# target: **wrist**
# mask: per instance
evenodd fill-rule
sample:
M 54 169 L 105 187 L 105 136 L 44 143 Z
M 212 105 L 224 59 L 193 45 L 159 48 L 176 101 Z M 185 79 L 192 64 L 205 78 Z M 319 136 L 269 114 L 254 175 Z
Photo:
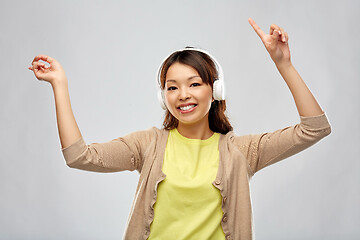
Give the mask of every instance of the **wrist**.
M 68 82 L 66 77 L 64 78 L 58 79 L 54 79 L 51 83 L 53 89 L 58 88 L 68 87 Z
M 283 62 L 281 62 L 276 63 L 275 61 L 275 64 L 277 68 L 280 72 L 283 70 L 284 70 L 288 69 L 292 67 L 292 65 L 291 61 L 281 61 Z

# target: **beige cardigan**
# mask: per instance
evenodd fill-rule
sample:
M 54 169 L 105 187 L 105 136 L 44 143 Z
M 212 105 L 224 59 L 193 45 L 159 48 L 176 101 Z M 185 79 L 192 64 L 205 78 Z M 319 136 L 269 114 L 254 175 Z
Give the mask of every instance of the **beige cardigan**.
M 330 133 L 331 129 L 324 112 L 322 115 L 311 117 L 300 117 L 300 123 L 274 132 L 255 135 L 237 136 L 232 132 L 220 135 L 219 146 L 220 161 L 217 175 L 212 184 L 219 189 L 222 196 L 222 203 L 223 217 L 221 223 L 226 239 L 243 240 L 254 239 L 249 181 L 254 173 L 265 167 L 297 153 L 309 147 Z M 169 131 L 153 127 L 147 130 L 132 133 L 105 143 L 94 143 L 87 146 L 82 137 L 69 147 L 62 149 L 63 154 L 68 166 L 89 171 L 102 172 L 113 172 L 127 170 L 138 170 L 140 176 L 133 203 L 124 235 L 124 239 L 134 240 L 147 239 L 150 231 L 150 225 L 153 220 L 154 214 L 153 206 L 157 196 L 157 186 L 166 176 L 161 170 Z

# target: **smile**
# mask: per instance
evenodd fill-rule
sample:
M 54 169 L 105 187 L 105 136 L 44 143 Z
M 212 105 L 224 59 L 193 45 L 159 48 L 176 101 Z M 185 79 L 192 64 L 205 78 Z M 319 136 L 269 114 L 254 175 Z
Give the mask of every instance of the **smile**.
M 191 112 L 195 109 L 197 105 L 196 104 L 192 104 L 190 105 L 178 107 L 178 111 L 179 109 L 181 113 L 186 113 Z

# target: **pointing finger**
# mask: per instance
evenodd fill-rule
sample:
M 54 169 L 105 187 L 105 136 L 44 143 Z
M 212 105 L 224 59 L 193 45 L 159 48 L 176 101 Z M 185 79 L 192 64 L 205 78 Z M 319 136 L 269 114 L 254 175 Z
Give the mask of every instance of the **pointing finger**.
M 253 28 L 257 34 L 262 40 L 263 38 L 265 35 L 265 34 L 255 22 L 252 18 L 249 18 L 248 20 L 250 24 Z

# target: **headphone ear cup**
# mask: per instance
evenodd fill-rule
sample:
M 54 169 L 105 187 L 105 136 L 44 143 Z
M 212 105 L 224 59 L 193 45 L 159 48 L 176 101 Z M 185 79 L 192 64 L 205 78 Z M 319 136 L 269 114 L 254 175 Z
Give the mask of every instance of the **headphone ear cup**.
M 158 100 L 160 104 L 160 105 L 164 111 L 165 110 L 167 109 L 165 102 L 165 99 L 164 98 L 162 89 L 159 89 L 157 94 Z
M 224 82 L 220 80 L 215 80 L 213 84 L 213 96 L 215 100 L 225 100 L 225 89 Z

